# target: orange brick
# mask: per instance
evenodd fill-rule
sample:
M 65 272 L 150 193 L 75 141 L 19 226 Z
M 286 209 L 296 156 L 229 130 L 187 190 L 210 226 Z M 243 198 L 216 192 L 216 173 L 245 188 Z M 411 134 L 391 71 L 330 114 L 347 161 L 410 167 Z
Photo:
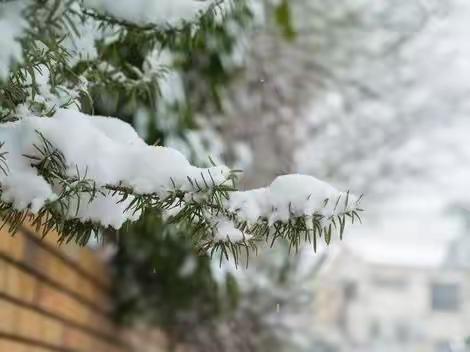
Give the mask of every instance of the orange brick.
M 41 285 L 39 290 L 38 299 L 38 306 L 63 318 L 82 324 L 87 321 L 89 312 L 88 308 L 72 297 L 64 293 L 46 285 Z
M 40 249 L 36 242 L 35 242 L 31 239 L 29 237 L 25 237 L 23 263 L 29 267 L 36 268 L 36 266 L 39 261 L 38 259 L 39 253 L 38 253 Z
M 40 285 L 39 289 L 38 298 L 38 306 L 50 312 L 55 313 L 59 313 L 63 311 L 64 302 L 63 302 L 66 298 L 64 293 L 58 291 L 52 287 L 45 285 Z
M 18 319 L 18 310 L 16 306 L 6 301 L 0 300 L 0 331 L 6 333 L 14 333 L 17 327 Z M 0 351 L 4 351 L 1 348 Z
M 34 277 L 12 265 L 8 265 L 5 270 L 6 274 L 4 288 L 3 292 L 4 292 L 10 296 L 17 298 L 28 303 L 32 303 L 36 294 L 36 288 L 37 282 Z
M 35 253 L 35 257 L 33 262 L 29 261 L 28 263 L 32 268 L 33 266 L 34 270 L 45 276 L 48 276 L 47 273 L 48 268 L 49 264 L 49 259 L 52 257 L 44 251 L 39 248 L 37 248 L 37 252 Z
M 12 258 L 20 261 L 23 257 L 24 252 L 25 242 L 24 236 L 20 233 L 18 233 L 13 236 L 4 229 L 0 233 L 0 252 Z
M 0 259 L 0 292 L 4 292 L 7 282 L 7 268 L 8 264 L 4 261 Z
M 93 343 L 93 338 L 81 331 L 73 328 L 65 329 L 63 343 L 63 347 L 80 350 L 81 351 L 86 351 L 90 350 L 91 346 Z
M 46 276 L 52 280 L 57 282 L 64 286 L 63 282 L 68 274 L 69 274 L 70 270 L 61 260 L 45 252 L 44 255 L 41 255 L 41 258 L 47 258 L 46 265 Z
M 30 352 L 50 352 L 50 349 L 46 349 L 39 347 L 33 347 L 31 345 L 27 351 Z
M 37 254 L 37 262 L 35 265 L 35 269 L 55 283 L 66 289 L 79 293 L 80 279 L 77 275 L 76 271 L 65 263 L 59 258 L 42 249 L 40 249 Z
M 61 284 L 65 287 L 70 290 L 78 293 L 79 295 L 81 292 L 81 287 L 87 282 L 80 282 L 83 281 L 83 280 L 75 270 L 69 266 L 65 265 L 64 274 L 62 277 Z
M 21 343 L 13 341 L 7 340 L 0 340 L 0 351 L 3 352 L 50 352 L 50 350 Z
M 80 257 L 79 264 L 80 262 L 80 267 L 89 274 L 95 277 L 97 276 L 97 271 L 99 271 L 99 265 L 97 265 L 96 258 L 93 254 L 92 252 L 85 248 L 83 248 L 83 249 L 80 253 Z
M 0 340 L 0 351 L 11 352 L 30 352 L 31 348 L 31 347 L 24 344 L 19 343 L 7 340 Z
M 51 318 L 43 317 L 41 324 L 41 339 L 47 343 L 60 346 L 62 344 L 64 332 L 64 328 L 63 324 L 59 321 Z
M 8 253 L 9 251 L 10 243 L 11 239 L 11 235 L 6 232 L 4 231 L 6 230 L 1 230 L 0 233 L 0 252 L 3 253 Z
M 6 279 L 4 288 L 4 292 L 10 296 L 14 297 L 18 297 L 21 293 L 20 288 L 20 273 L 19 275 L 20 270 L 12 265 L 8 264 L 6 268 Z
M 67 258 L 72 260 L 72 261 L 77 263 L 77 265 L 80 265 L 79 260 L 80 262 L 81 255 L 81 251 L 85 248 L 81 246 L 80 246 L 74 242 L 72 240 L 72 242 L 60 244 L 59 248 L 60 250 Z
M 32 310 L 24 308 L 18 308 L 18 321 L 17 328 L 15 333 L 21 336 L 31 339 L 37 340 L 41 340 L 41 330 L 42 316 L 38 313 Z
M 81 294 L 81 296 L 85 298 L 90 301 L 94 301 L 98 304 L 102 303 L 97 299 L 97 295 L 96 290 L 92 283 L 88 280 L 83 278 L 82 277 L 80 282 L 79 280 L 79 286 L 77 291 Z

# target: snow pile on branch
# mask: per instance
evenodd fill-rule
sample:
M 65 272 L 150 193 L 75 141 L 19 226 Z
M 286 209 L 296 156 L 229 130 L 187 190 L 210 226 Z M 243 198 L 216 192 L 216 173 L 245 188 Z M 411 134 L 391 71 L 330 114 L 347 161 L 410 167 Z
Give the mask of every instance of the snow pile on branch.
M 25 2 L 18 2 L 0 3 L 0 81 L 8 78 L 10 66 L 15 63 L 21 62 L 23 57 L 22 47 L 19 41 L 27 24 L 26 20 L 22 17 L 22 12 L 25 7 L 26 0 Z
M 69 177 L 72 183 L 78 181 L 78 175 L 83 175 L 98 188 L 116 186 L 127 187 L 137 194 L 155 194 L 162 199 L 174 190 L 195 191 L 197 187 L 204 188 L 208 181 L 215 185 L 223 183 L 227 178 L 229 171 L 226 167 L 216 167 L 203 169 L 192 166 L 184 156 L 174 149 L 148 145 L 140 139 L 132 127 L 126 123 L 114 118 L 96 117 L 88 116 L 77 111 L 61 109 L 52 118 L 26 117 L 18 121 L 0 125 L 0 139 L 4 144 L 2 150 L 8 168 L 6 174 L 0 175 L 1 201 L 13 204 L 14 208 L 21 210 L 28 208 L 35 213 L 47 203 L 56 200 L 61 191 L 56 184 L 50 184 L 38 171 L 37 162 L 48 157 L 48 153 L 55 150 L 44 150 L 43 145 L 46 140 L 63 155 L 65 163 L 64 177 Z M 88 194 L 84 194 L 75 202 L 89 205 L 80 207 L 76 215 L 79 219 L 100 221 L 103 225 L 118 228 L 127 220 L 137 220 L 133 213 L 124 211 L 132 197 L 127 202 L 119 203 L 120 198 L 106 193 L 90 200 Z
M 271 225 L 278 221 L 283 222 L 288 221 L 294 217 L 308 217 L 314 214 L 328 218 L 336 216 L 342 212 L 346 212 L 352 210 L 357 201 L 355 196 L 340 192 L 330 185 L 325 182 L 308 175 L 292 174 L 277 177 L 269 187 L 256 189 L 248 191 L 241 191 L 232 193 L 228 202 L 228 209 L 233 212 L 250 224 L 256 223 L 260 218 L 267 219 L 268 223 Z
M 242 241 L 248 240 L 253 236 L 245 234 L 243 232 L 236 228 L 232 222 L 227 219 L 223 218 L 216 218 L 214 224 L 216 231 L 215 230 L 214 241 L 217 242 L 222 242 L 227 241 L 235 243 L 244 242 Z
M 85 0 L 84 5 L 96 10 L 124 20 L 130 22 L 144 25 L 148 24 L 163 25 L 177 25 L 184 21 L 191 21 L 204 11 L 208 9 L 213 2 L 212 0 Z
M 36 224 L 50 228 L 55 227 L 64 232 L 66 238 L 74 238 L 77 234 L 85 244 L 91 232 L 109 226 L 119 229 L 126 221 L 137 221 L 145 209 L 155 209 L 166 212 L 171 220 L 193 226 L 193 235 L 205 250 L 221 248 L 225 255 L 229 245 L 237 261 L 242 247 L 255 246 L 255 242 L 287 238 L 296 248 L 303 239 L 316 244 L 317 236 L 324 237 L 328 244 L 334 231 L 342 235 L 347 218 L 358 218 L 358 200 L 347 193 L 340 192 L 328 184 L 311 176 L 301 175 L 287 175 L 276 178 L 269 187 L 239 192 L 234 187 L 234 173 L 224 165 L 207 168 L 194 167 L 180 152 L 172 148 L 147 145 L 129 124 L 114 118 L 87 115 L 71 109 L 60 109 L 50 118 L 26 116 L 19 120 L 0 125 L 0 169 L 0 210 L 5 222 L 23 222 L 28 214 L 35 214 Z
M 358 206 L 360 199 L 346 192 L 341 192 L 330 185 L 312 176 L 297 174 L 278 176 L 268 187 L 244 191 L 231 192 L 223 205 L 226 217 L 217 216 L 214 226 L 214 243 L 226 241 L 233 243 L 245 243 L 251 240 L 267 240 L 269 236 L 290 239 L 292 245 L 297 246 L 299 238 L 303 236 L 307 241 L 313 242 L 315 251 L 317 236 L 324 236 L 327 244 L 329 243 L 333 232 L 337 232 L 341 238 L 347 217 L 360 220 Z

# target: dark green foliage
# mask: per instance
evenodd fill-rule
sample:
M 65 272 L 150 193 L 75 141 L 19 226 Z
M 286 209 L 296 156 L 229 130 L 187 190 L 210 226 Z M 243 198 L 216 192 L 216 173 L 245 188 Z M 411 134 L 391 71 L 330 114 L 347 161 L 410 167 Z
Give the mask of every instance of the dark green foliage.
M 115 111 L 102 111 L 102 104 L 97 104 L 97 112 L 109 114 L 119 112 L 118 116 L 132 123 L 133 115 L 138 107 L 147 107 L 152 116 L 147 123 L 147 143 L 157 142 L 164 144 L 166 136 L 155 121 L 171 118 L 176 125 L 176 133 L 184 139 L 184 132 L 197 127 L 193 117 L 198 114 L 210 115 L 223 109 L 222 102 L 225 89 L 242 69 L 241 67 L 227 67 L 223 60 L 233 54 L 239 41 L 237 34 L 229 30 L 227 23 L 232 23 L 243 29 L 249 28 L 254 17 L 245 1 L 225 1 L 231 9 L 226 14 L 216 5 L 195 24 L 186 24 L 175 30 L 149 28 L 144 29 L 130 25 L 120 34 L 119 39 L 110 45 L 100 46 L 100 62 L 107 62 L 127 78 L 126 83 L 116 82 L 110 76 L 96 70 L 90 70 L 93 75 L 89 80 L 97 83 L 92 91 L 97 98 L 105 92 L 112 95 L 116 102 Z M 169 110 L 165 110 L 165 116 L 158 116 L 157 105 L 166 103 L 161 100 L 158 83 L 158 79 L 165 79 L 166 74 L 172 70 L 176 70 L 181 74 L 186 101 L 174 103 Z M 162 51 L 167 50 L 176 58 L 170 67 L 163 67 L 156 77 L 147 77 L 143 80 L 136 76 L 136 72 L 142 72 L 145 58 L 155 48 Z
M 117 244 L 118 250 L 113 262 L 115 270 L 115 296 L 117 300 L 117 313 L 118 318 L 128 323 L 142 320 L 152 324 L 157 324 L 169 329 L 176 329 L 186 322 L 211 320 L 227 314 L 236 305 L 237 297 L 237 285 L 233 278 L 228 279 L 226 291 L 215 281 L 211 267 L 211 261 L 209 257 L 195 252 L 188 231 L 164 223 L 159 216 L 148 214 L 136 223 L 128 226 L 125 236 L 121 235 Z M 190 269 L 183 269 L 189 265 Z
M 291 9 L 289 5 L 289 0 L 282 0 L 276 8 L 275 11 L 275 19 L 282 33 L 286 39 L 291 40 L 295 39 L 296 35 L 296 31 L 295 31 L 292 17 L 291 13 Z

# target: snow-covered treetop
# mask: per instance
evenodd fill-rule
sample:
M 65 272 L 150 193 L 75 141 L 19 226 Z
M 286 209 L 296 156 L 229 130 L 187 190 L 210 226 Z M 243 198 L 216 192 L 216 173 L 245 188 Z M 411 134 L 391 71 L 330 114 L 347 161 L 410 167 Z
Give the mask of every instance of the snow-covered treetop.
M 118 229 L 128 222 L 136 221 L 144 213 L 154 210 L 164 213 L 171 221 L 188 227 L 197 246 L 211 253 L 218 251 L 228 258 L 231 253 L 237 261 L 243 250 L 254 249 L 260 240 L 272 243 L 281 238 L 287 239 L 293 248 L 297 248 L 302 240 L 313 242 L 315 249 L 317 238 L 323 236 L 327 244 L 335 231 L 342 235 L 347 219 L 359 219 L 358 199 L 347 192 L 340 192 L 326 183 L 307 175 L 288 175 L 277 177 L 269 187 L 246 191 L 236 190 L 237 172 L 223 165 L 201 168 L 194 166 L 176 149 L 146 144 L 130 125 L 115 118 L 92 116 L 89 89 L 101 84 L 116 87 L 130 97 L 141 94 L 158 94 L 158 84 L 162 79 L 161 71 L 154 69 L 143 73 L 136 67 L 117 67 L 99 55 L 105 45 L 117 45 L 130 35 L 137 35 L 150 55 L 175 36 L 187 36 L 189 42 L 198 31 L 190 22 L 209 21 L 213 13 L 208 13 L 213 6 L 221 6 L 221 2 L 181 0 L 175 1 L 117 1 L 99 0 L 73 1 L 51 0 L 42 2 L 0 2 L 0 28 L 9 28 L 1 39 L 7 43 L 0 56 L 0 136 L 0 215 L 13 233 L 25 220 L 30 221 L 45 233 L 52 229 L 57 230 L 65 241 L 74 240 L 84 245 L 92 235 L 107 227 Z M 148 24 L 166 27 L 161 30 Z

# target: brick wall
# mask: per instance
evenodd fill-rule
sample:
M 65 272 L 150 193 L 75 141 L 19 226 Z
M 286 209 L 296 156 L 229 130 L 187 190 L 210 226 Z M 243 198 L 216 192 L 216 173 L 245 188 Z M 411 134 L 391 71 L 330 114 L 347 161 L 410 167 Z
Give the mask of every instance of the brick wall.
M 156 331 L 129 331 L 115 325 L 111 318 L 112 302 L 108 269 L 92 250 L 71 244 L 57 245 L 57 235 L 53 233 L 42 240 L 30 228 L 24 227 L 13 237 L 4 230 L 0 230 L 0 352 L 91 352 L 152 352 L 164 351 L 165 342 L 162 334 Z

